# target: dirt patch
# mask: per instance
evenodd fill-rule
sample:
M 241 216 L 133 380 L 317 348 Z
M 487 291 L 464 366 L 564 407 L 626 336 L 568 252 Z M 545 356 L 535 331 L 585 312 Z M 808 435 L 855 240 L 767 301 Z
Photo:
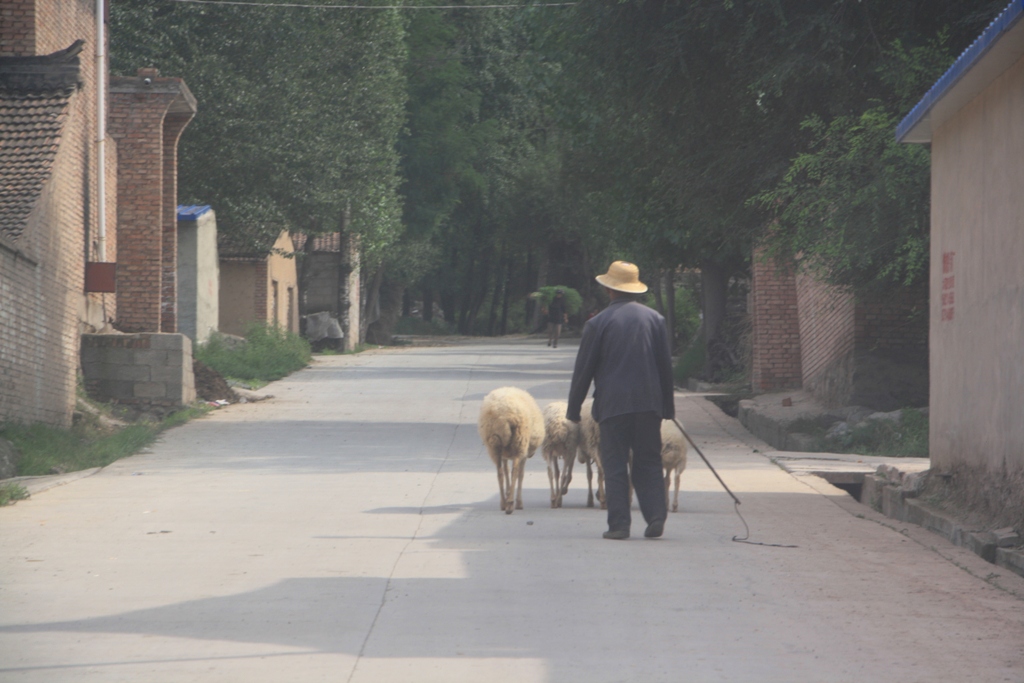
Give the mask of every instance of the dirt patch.
M 197 396 L 206 401 L 213 401 L 224 400 L 233 402 L 237 401 L 238 397 L 220 373 L 197 360 L 193 360 L 193 369 Z

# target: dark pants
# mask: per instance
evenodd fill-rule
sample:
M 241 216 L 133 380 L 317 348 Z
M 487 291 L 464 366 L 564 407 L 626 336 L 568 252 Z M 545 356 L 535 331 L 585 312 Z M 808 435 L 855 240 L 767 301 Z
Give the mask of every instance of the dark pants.
M 648 523 L 666 520 L 666 503 L 661 455 L 661 418 L 656 412 L 626 414 L 604 419 L 600 423 L 600 454 L 604 471 L 607 503 L 608 529 L 613 530 L 629 529 L 631 524 L 629 485 L 629 452 L 633 451 L 632 481 L 644 519 Z

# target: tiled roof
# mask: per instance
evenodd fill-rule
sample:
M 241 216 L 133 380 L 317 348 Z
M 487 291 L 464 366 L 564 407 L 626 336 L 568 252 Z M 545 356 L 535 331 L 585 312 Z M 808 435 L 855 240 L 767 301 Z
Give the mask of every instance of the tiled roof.
M 313 240 L 312 251 L 317 252 L 329 252 L 336 253 L 341 251 L 341 232 L 335 232 L 333 233 L 313 235 Z M 296 251 L 303 252 L 305 248 L 307 237 L 304 233 L 292 233 L 292 237 Z
M 50 175 L 68 113 L 68 104 L 77 84 L 78 66 L 77 52 L 82 48 L 77 43 L 67 50 L 44 57 L 0 57 L 0 236 L 16 241 L 23 232 L 29 215 Z

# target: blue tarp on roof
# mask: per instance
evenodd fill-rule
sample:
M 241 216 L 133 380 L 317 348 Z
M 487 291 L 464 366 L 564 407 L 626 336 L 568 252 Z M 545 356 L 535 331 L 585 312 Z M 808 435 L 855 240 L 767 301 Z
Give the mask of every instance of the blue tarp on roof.
M 986 55 L 995 43 L 1024 16 L 1024 0 L 1014 0 L 959 57 L 950 68 L 933 86 L 897 127 L 896 140 L 903 141 L 907 134 L 924 119 L 938 101 L 942 99 L 981 58 Z
M 179 205 L 177 209 L 177 221 L 194 221 L 211 210 L 211 206 L 207 205 Z

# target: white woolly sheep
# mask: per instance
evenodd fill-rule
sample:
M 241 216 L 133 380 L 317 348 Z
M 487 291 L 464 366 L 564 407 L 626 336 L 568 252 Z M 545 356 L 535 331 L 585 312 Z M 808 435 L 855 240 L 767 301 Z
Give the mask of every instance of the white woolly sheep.
M 572 476 L 572 470 L 578 448 L 580 429 L 579 425 L 566 419 L 567 402 L 554 402 L 544 408 L 545 435 L 542 447 L 542 454 L 547 464 L 552 509 L 562 507 L 562 498 L 567 492 Z M 563 460 L 563 467 L 560 474 L 558 460 Z
M 668 508 L 668 501 L 671 476 L 674 472 L 674 499 L 671 506 L 671 512 L 678 512 L 678 501 L 681 475 L 686 466 L 688 447 L 684 436 L 672 420 L 663 420 L 661 426 L 662 454 L 662 463 L 665 473 L 666 508 Z
M 579 438 L 578 461 L 587 465 L 588 495 L 587 507 L 594 507 L 594 493 L 592 485 L 593 473 L 591 468 L 596 468 L 598 479 L 597 499 L 600 504 L 601 509 L 606 509 L 603 468 L 599 454 L 600 429 L 598 423 L 593 418 L 591 413 L 593 400 L 589 399 L 583 403 L 581 411 L 580 434 Z
M 522 509 L 522 485 L 526 459 L 533 456 L 544 438 L 544 419 L 536 402 L 529 393 L 514 387 L 502 387 L 491 392 L 483 399 L 478 424 L 479 433 L 497 469 L 501 509 L 512 515 L 514 503 L 516 509 Z

